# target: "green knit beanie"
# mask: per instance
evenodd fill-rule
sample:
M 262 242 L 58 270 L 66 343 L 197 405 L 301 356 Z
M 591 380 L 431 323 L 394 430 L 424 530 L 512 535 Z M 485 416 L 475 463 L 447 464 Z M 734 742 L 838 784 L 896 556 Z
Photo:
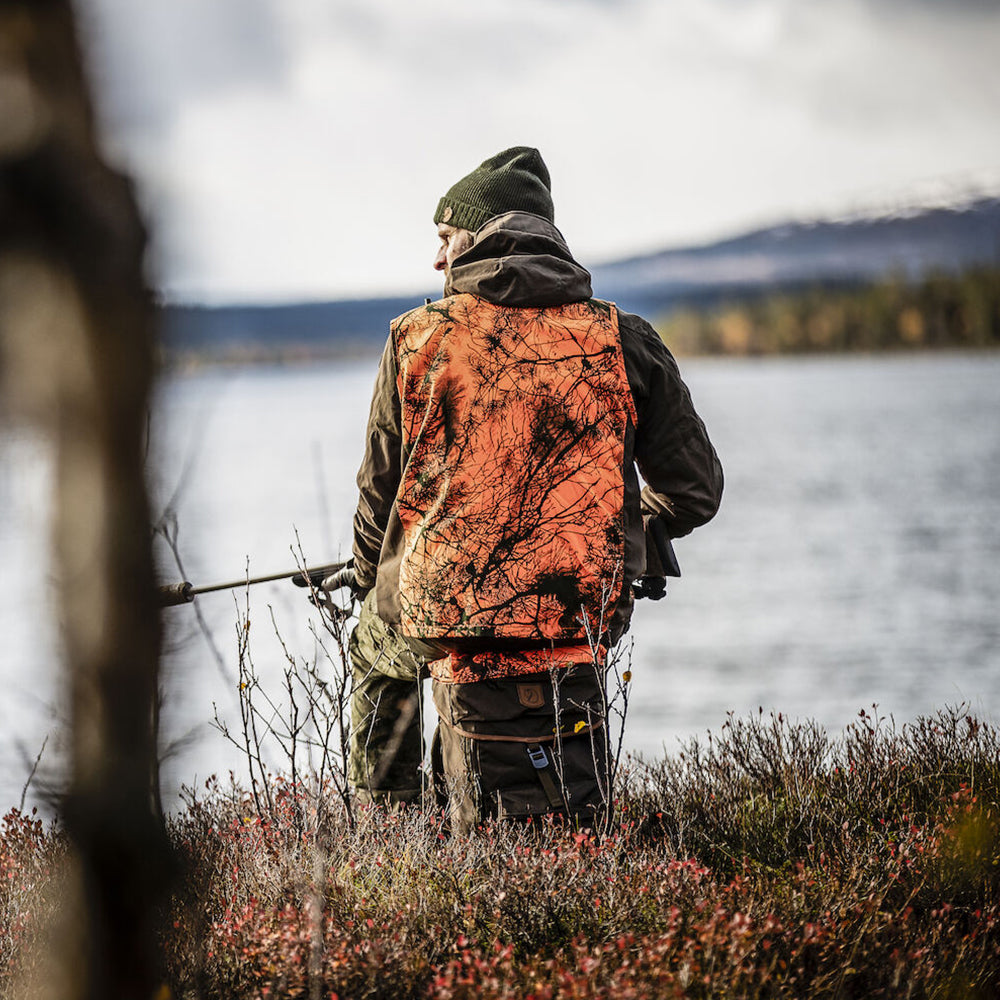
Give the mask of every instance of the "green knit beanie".
M 457 228 L 476 231 L 492 217 L 512 211 L 527 211 L 554 222 L 554 210 L 550 190 L 550 175 L 538 149 L 520 146 L 505 150 L 485 160 L 481 165 L 452 186 L 439 202 L 434 218 L 436 224 L 444 222 Z

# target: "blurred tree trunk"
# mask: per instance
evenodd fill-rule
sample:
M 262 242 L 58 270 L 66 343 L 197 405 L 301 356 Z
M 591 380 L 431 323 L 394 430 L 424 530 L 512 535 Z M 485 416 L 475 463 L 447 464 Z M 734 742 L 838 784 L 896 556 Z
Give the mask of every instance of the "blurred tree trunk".
M 0 0 L 0 345 L 7 407 L 41 426 L 51 439 L 57 468 L 53 513 L 54 559 L 71 716 L 72 773 L 62 815 L 75 848 L 75 877 L 51 959 L 53 972 L 44 994 L 64 1000 L 153 997 L 158 983 L 155 944 L 156 908 L 168 871 L 166 839 L 155 804 L 156 756 L 154 725 L 159 637 L 143 460 L 145 425 L 153 368 L 154 314 L 142 267 L 145 236 L 129 182 L 102 163 L 69 3 L 64 0 Z

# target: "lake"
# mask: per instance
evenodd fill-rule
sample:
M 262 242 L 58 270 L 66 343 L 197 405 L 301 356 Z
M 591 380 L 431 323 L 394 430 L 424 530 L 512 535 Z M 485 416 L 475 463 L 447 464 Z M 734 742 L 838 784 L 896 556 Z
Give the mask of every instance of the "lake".
M 724 506 L 714 521 L 675 545 L 685 575 L 670 584 L 666 601 L 639 603 L 628 639 L 633 679 L 625 746 L 649 755 L 676 748 L 678 740 L 721 726 L 728 712 L 780 711 L 793 718 L 813 717 L 835 732 L 874 704 L 901 723 L 959 701 L 996 722 L 1000 709 L 1000 354 L 921 354 L 904 356 L 686 360 L 681 368 L 726 469 Z M 151 463 L 155 511 L 175 509 L 186 579 L 200 585 L 296 568 L 292 550 L 299 543 L 309 563 L 326 563 L 348 554 L 358 468 L 376 359 L 362 358 L 340 363 L 287 368 L 213 369 L 165 377 L 156 398 Z M 45 734 L 54 734 L 42 762 L 57 760 L 60 707 L 57 697 L 58 613 L 51 598 L 44 546 L 49 466 L 41 444 L 23 430 L 0 430 L 1 661 L 0 808 L 16 801 Z M 166 611 L 165 738 L 181 741 L 164 772 L 170 797 L 179 786 L 239 767 L 239 758 L 209 724 L 216 704 L 221 715 L 235 720 L 236 609 L 231 592 L 200 597 L 197 604 L 223 662 L 217 663 L 189 605 Z M 312 650 L 304 593 L 284 581 L 250 589 L 254 660 L 260 674 L 276 684 L 283 656 L 270 625 L 271 612 L 293 654 Z M 157 557 L 164 581 L 181 579 L 171 552 L 158 538 Z

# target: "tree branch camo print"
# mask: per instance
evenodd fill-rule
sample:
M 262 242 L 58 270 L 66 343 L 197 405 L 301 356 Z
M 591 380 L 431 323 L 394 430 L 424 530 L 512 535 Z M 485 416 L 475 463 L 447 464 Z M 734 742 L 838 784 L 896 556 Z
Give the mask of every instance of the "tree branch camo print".
M 606 621 L 621 592 L 624 549 L 623 468 L 625 428 L 636 415 L 624 368 L 615 306 L 595 300 L 546 309 L 503 308 L 466 293 L 405 314 L 393 326 L 398 364 L 405 466 L 397 507 L 405 535 L 400 577 L 401 631 L 412 636 L 574 639 L 584 635 L 584 614 L 594 628 Z

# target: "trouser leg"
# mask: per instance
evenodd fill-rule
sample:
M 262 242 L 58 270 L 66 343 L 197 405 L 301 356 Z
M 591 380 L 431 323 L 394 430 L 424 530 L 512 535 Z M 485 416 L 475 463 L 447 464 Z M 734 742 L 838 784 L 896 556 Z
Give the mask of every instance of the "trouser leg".
M 374 593 L 370 593 L 362 605 L 358 623 L 351 635 L 349 649 L 352 667 L 352 677 L 349 779 L 358 802 L 398 803 L 419 801 L 422 794 L 421 768 L 424 752 L 422 726 L 421 680 L 424 675 L 423 663 L 413 654 L 403 639 L 379 618 L 375 609 Z
M 553 673 L 531 674 L 509 679 L 462 684 L 433 683 L 434 699 L 440 718 L 441 764 L 449 801 L 449 815 L 454 832 L 463 833 L 489 818 L 524 818 L 552 813 L 567 817 L 581 826 L 595 827 L 606 814 L 610 799 L 609 758 L 603 671 L 588 664 Z

